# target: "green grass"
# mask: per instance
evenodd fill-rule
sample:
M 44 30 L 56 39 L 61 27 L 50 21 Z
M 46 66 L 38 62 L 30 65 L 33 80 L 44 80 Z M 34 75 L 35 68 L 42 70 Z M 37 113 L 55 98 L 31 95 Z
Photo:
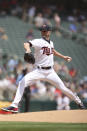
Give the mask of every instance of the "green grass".
M 76 124 L 68 123 L 69 124 L 61 123 L 47 123 L 37 122 L 39 123 L 35 122 L 0 122 L 0 131 L 87 131 L 87 124 L 83 124 L 81 123 L 82 124 L 78 123 L 80 124 Z

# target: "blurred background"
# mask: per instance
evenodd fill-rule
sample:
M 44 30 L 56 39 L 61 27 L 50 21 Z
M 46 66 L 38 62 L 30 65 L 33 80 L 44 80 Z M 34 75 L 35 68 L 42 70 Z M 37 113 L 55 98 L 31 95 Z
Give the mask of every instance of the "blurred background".
M 86 107 L 87 105 L 87 0 L 57 0 L 59 1 L 53 0 L 48 1 L 44 0 L 0 0 L 0 107 L 7 106 L 11 103 L 14 98 L 17 88 L 19 81 L 23 78 L 26 73 L 32 71 L 33 65 L 25 63 L 23 59 L 24 53 L 23 43 L 27 41 L 32 39 L 41 37 L 39 29 L 43 23 L 49 24 L 53 30 L 51 35 L 51 39 L 54 43 L 55 49 L 64 55 L 68 55 L 72 57 L 72 62 L 68 63 L 59 58 L 55 58 L 54 69 L 65 84 L 65 85 L 81 98 Z M 66 96 L 59 90 L 52 85 L 46 82 L 45 83 L 41 81 L 38 81 L 31 86 L 26 87 L 23 97 L 19 105 L 20 112 L 35 111 L 54 110 L 58 110 L 65 109 L 63 110 L 78 109 L 77 105 Z

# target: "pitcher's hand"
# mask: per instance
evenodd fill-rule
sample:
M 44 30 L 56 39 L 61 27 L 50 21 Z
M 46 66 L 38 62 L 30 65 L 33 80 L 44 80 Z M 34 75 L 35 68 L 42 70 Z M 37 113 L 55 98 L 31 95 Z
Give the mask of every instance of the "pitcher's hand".
M 72 61 L 72 58 L 68 56 L 64 56 L 64 60 L 68 62 Z

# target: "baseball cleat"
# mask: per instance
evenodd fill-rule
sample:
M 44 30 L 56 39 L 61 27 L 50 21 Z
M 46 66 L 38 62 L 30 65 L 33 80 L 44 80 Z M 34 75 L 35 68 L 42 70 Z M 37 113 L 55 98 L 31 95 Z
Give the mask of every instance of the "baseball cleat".
M 79 106 L 79 108 L 84 110 L 85 109 L 87 108 L 82 104 L 84 103 L 81 103 L 77 106 Z
M 17 108 L 11 106 L 2 108 L 0 108 L 4 111 L 15 113 L 18 113 L 18 108 Z

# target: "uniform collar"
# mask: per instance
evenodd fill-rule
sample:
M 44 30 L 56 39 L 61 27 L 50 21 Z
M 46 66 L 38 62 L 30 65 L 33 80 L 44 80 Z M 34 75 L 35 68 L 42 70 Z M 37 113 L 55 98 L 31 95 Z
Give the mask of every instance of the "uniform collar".
M 50 40 L 46 40 L 43 36 L 42 38 L 50 44 Z

